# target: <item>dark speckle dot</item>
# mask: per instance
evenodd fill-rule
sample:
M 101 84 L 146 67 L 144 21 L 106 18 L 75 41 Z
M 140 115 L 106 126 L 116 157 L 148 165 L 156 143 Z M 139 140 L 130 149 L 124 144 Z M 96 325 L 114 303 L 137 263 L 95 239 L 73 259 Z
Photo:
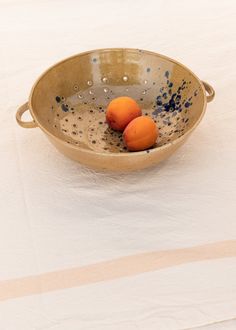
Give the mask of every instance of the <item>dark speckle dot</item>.
M 169 76 L 169 71 L 166 71 L 165 73 L 165 77 L 168 78 Z
M 150 150 L 145 151 L 148 153 L 150 153 Z
M 68 108 L 64 105 L 66 104 L 62 104 L 61 107 L 62 111 L 67 112 L 68 112 Z
M 95 58 L 93 58 L 93 62 L 96 63 L 97 61 L 97 59 Z
M 168 122 L 168 126 L 172 125 L 171 124 L 171 122 Z
M 102 110 L 102 107 L 100 105 L 99 109 Z
M 153 86 L 154 85 L 157 83 L 153 82 Z
M 79 133 L 82 134 L 83 134 L 83 131 L 80 130 Z
M 59 117 L 59 114 L 55 115 L 58 117 Z
M 87 105 L 87 102 L 84 102 L 85 105 Z
M 90 113 L 93 113 L 93 110 L 90 110 Z
M 65 121 L 68 122 L 68 119 L 66 117 Z
M 102 125 L 104 123 L 101 121 L 99 121 L 99 124 Z
M 55 98 L 57 103 L 59 103 L 61 100 L 62 99 L 58 96 L 55 97 L 57 98 Z
M 75 124 L 73 124 L 73 127 L 76 128 L 78 126 Z
M 181 100 L 181 95 L 179 94 L 177 94 L 176 99 L 177 103 L 178 102 Z
M 140 101 L 143 101 L 143 98 L 140 98 Z
M 167 93 L 163 93 L 164 100 L 165 99 L 167 99 Z
M 82 119 L 79 115 L 78 119 L 81 120 Z
M 186 102 L 185 105 L 186 108 L 188 108 L 192 105 L 191 104 L 190 102 Z
M 73 106 L 72 108 L 71 106 L 71 110 L 74 110 Z
M 125 147 L 123 147 L 124 150 L 128 150 L 127 149 L 126 145 Z
M 174 85 L 173 84 L 171 81 L 169 84 L 169 88 L 170 88 Z
M 148 72 L 152 71 L 151 70 L 148 66 L 147 71 Z
M 92 143 L 95 144 L 96 144 L 96 140 L 92 140 Z
M 190 118 L 185 119 L 185 123 L 186 123 L 190 120 L 189 119 Z
M 77 134 L 76 131 L 72 131 L 72 134 L 75 135 Z

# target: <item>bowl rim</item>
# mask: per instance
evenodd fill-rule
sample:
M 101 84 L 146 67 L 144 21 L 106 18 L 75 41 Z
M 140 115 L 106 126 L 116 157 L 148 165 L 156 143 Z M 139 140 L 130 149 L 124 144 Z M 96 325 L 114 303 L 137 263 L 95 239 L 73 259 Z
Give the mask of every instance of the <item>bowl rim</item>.
M 191 134 L 201 121 L 206 111 L 207 99 L 204 86 L 201 80 L 189 68 L 178 61 L 166 56 L 153 51 L 145 50 L 138 48 L 129 48 L 121 47 L 119 48 L 102 48 L 94 49 L 72 55 L 58 62 L 51 66 L 42 73 L 35 82 L 32 87 L 30 93 L 28 101 L 29 109 L 31 115 L 39 128 L 46 134 L 51 138 L 62 144 L 66 147 L 85 153 L 107 157 L 125 157 L 143 155 L 150 155 L 151 153 L 158 152 L 180 143 L 187 138 L 187 136 Z M 63 63 L 79 56 L 82 56 L 98 52 L 123 51 L 137 52 L 141 52 L 145 54 L 154 55 L 164 59 L 178 65 L 189 72 L 198 82 L 202 92 L 204 101 L 202 111 L 199 117 L 193 126 L 189 129 L 181 136 L 177 138 L 173 141 L 167 143 L 159 147 L 148 149 L 141 151 L 135 151 L 123 153 L 107 152 L 101 152 L 95 151 L 81 147 L 77 146 L 78 145 L 69 144 L 64 140 L 56 136 L 49 131 L 39 122 L 34 114 L 32 103 L 34 92 L 37 86 L 40 81 L 47 73 Z

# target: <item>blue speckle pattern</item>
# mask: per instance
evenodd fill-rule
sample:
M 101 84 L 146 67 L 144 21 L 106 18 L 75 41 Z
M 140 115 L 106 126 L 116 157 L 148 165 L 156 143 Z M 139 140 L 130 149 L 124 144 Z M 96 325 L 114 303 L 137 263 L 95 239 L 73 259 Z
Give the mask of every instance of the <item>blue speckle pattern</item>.
M 166 81 L 166 85 L 168 86 L 162 87 L 159 89 L 160 93 L 156 98 L 156 103 L 155 108 L 152 114 L 153 116 L 157 116 L 162 113 L 172 113 L 173 117 L 184 110 L 190 108 L 193 103 L 192 102 L 192 96 L 187 99 L 183 99 L 182 94 L 183 90 L 187 89 L 187 85 L 191 83 L 183 79 L 181 85 L 176 89 L 173 82 L 170 81 L 170 75 L 169 71 L 165 71 L 164 76 L 167 80 Z M 197 96 L 197 91 L 194 91 L 194 96 Z

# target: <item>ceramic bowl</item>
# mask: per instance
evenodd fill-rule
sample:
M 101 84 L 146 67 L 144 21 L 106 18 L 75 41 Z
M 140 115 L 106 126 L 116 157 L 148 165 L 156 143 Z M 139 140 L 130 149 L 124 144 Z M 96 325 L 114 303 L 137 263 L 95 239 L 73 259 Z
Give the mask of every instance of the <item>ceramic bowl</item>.
M 124 171 L 141 169 L 156 164 L 170 156 L 179 146 L 183 144 L 199 123 L 205 112 L 206 104 L 214 98 L 214 90 L 210 85 L 198 79 L 196 75 L 183 65 L 174 60 L 167 57 L 153 52 L 136 49 L 100 49 L 79 54 L 66 59 L 56 64 L 43 73 L 33 86 L 28 101 L 18 109 L 16 116 L 17 121 L 22 127 L 29 128 L 39 127 L 60 152 L 74 160 L 93 168 L 99 169 Z M 148 150 L 136 152 L 129 152 L 124 145 L 122 138 L 122 133 L 111 130 L 105 121 L 105 111 L 110 101 L 119 96 L 129 96 L 135 99 L 140 106 L 144 115 L 152 117 L 159 129 L 160 136 L 156 144 Z M 22 120 L 22 116 L 28 109 L 33 119 L 30 123 Z

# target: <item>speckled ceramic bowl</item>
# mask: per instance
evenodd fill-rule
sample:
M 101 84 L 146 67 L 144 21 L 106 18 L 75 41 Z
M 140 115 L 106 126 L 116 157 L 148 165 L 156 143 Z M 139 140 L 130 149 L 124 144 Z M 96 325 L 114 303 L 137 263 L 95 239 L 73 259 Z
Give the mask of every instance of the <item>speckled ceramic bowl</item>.
M 109 170 L 136 170 L 158 163 L 172 154 L 183 143 L 198 124 L 203 116 L 207 103 L 213 99 L 214 91 L 210 85 L 199 80 L 191 71 L 181 64 L 167 57 L 152 52 L 135 49 L 101 49 L 83 53 L 69 58 L 49 68 L 36 82 L 32 89 L 28 102 L 19 108 L 16 115 L 17 122 L 23 127 L 29 128 L 40 127 L 54 145 L 65 155 L 90 167 Z M 144 115 L 152 117 L 155 121 L 160 131 L 160 137 L 156 144 L 149 150 L 137 152 L 129 152 L 123 143 L 121 133 L 109 129 L 105 121 L 105 111 L 108 104 L 113 98 L 126 95 L 134 98 L 142 109 Z M 22 114 L 29 109 L 34 121 L 28 122 L 22 121 Z

